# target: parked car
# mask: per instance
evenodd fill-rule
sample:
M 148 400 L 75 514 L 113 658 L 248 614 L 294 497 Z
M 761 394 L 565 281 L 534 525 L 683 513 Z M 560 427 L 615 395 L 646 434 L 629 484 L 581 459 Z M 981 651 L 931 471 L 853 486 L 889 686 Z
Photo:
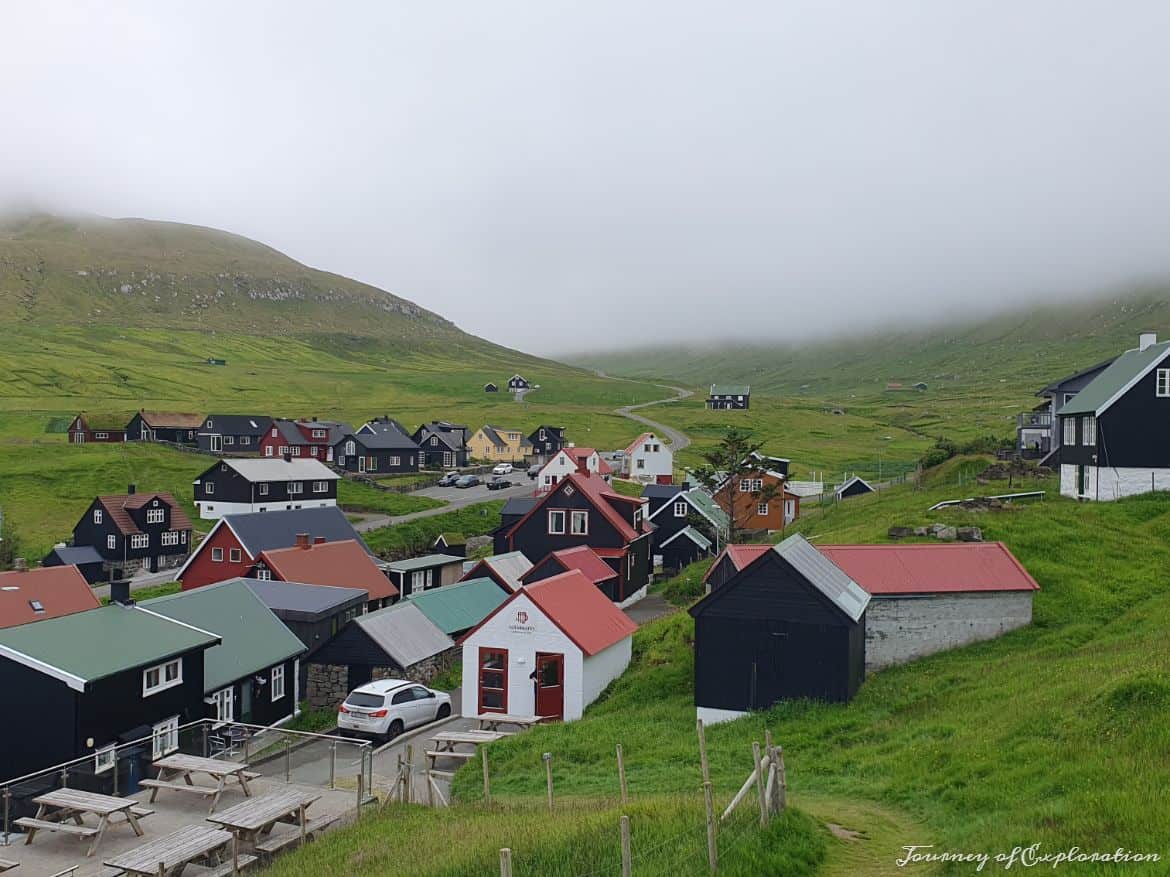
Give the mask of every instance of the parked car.
M 452 471 L 445 474 L 438 482 L 438 486 L 448 487 L 449 486 L 453 486 L 460 477 L 460 473 L 456 471 Z
M 384 679 L 365 684 L 352 691 L 338 708 L 337 725 L 338 729 L 383 740 L 393 739 L 404 731 L 451 715 L 451 704 L 449 695 L 406 680 Z
M 460 477 L 455 481 L 453 486 L 460 489 L 468 488 L 482 484 L 481 480 L 477 475 L 468 474 Z
M 507 488 L 512 486 L 512 482 L 510 480 L 498 477 L 493 477 L 486 485 L 488 490 L 498 490 Z
M 625 450 L 616 450 L 611 455 L 611 459 L 617 461 L 625 460 L 624 459 L 626 455 Z
M 511 474 L 514 470 L 513 464 L 508 463 L 500 463 L 495 466 L 492 471 L 493 475 L 499 476 Z
M 541 471 L 542 467 L 540 464 L 534 464 L 527 469 L 527 474 L 530 479 L 536 479 Z

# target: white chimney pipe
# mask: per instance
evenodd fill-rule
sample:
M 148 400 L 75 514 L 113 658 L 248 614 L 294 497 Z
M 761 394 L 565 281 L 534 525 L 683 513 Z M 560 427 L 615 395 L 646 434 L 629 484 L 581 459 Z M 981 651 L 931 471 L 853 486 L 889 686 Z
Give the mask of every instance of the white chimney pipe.
M 1157 343 L 1157 335 L 1153 332 L 1144 332 L 1139 335 L 1139 351 L 1144 351 L 1153 345 Z

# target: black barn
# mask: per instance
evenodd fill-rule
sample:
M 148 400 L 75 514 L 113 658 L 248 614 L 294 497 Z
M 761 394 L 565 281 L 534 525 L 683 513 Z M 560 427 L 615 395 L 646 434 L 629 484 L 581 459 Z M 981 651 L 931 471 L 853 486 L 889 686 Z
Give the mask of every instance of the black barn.
M 867 482 L 858 476 L 853 476 L 841 484 L 835 492 L 838 500 L 874 492 L 874 488 Z
M 784 699 L 807 698 L 839 702 L 851 700 L 864 678 L 865 656 L 865 610 L 870 596 L 798 534 L 767 551 L 720 588 L 711 592 L 688 610 L 695 619 L 695 698 L 700 718 L 708 722 L 726 720 Z

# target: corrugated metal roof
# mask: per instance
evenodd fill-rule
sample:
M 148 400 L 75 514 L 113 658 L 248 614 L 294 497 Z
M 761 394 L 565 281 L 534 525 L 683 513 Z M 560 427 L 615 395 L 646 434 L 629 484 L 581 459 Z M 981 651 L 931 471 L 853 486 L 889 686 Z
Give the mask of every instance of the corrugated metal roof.
M 483 558 L 480 562 L 487 566 L 509 586 L 513 591 L 520 587 L 522 576 L 532 568 L 533 564 L 520 550 Z
M 335 507 L 275 511 L 238 515 L 226 515 L 223 519 L 236 535 L 252 557 L 258 557 L 262 551 L 289 547 L 295 544 L 297 533 L 308 533 L 313 540 L 319 537 L 329 542 L 354 540 L 365 546 L 360 537 L 342 511 Z
M 593 655 L 630 636 L 638 629 L 637 625 L 607 597 L 580 571 L 573 570 L 523 587 L 522 592 L 587 655 Z
M 275 580 L 240 579 L 272 610 L 292 621 L 311 621 L 340 609 L 360 605 L 368 601 L 368 592 L 362 589 Z
M 260 556 L 277 577 L 288 581 L 330 586 L 360 588 L 366 591 L 372 601 L 399 595 L 397 588 L 356 541 L 348 540 L 340 542 L 310 543 L 308 547 L 293 547 L 266 551 Z
M 283 458 L 252 458 L 248 459 L 232 458 L 223 460 L 223 464 L 233 469 L 243 477 L 252 482 L 298 480 L 338 480 L 340 476 L 316 459 L 294 459 L 286 462 Z
M 450 635 L 467 630 L 475 626 L 507 599 L 508 595 L 490 578 L 479 578 L 420 592 L 412 596 L 409 601 L 446 634 Z
M 894 545 L 824 545 L 816 548 L 870 594 L 878 595 L 1037 590 L 1039 586 L 1003 543 L 973 543 Z
M 390 657 L 400 666 L 405 668 L 454 647 L 454 641 L 434 624 L 412 601 L 408 600 L 354 619 L 351 623 L 357 625 Z
M 784 540 L 773 548 L 774 551 L 855 622 L 861 618 L 870 599 L 869 594 L 855 582 L 842 570 L 800 535 L 796 534 Z
M 392 561 L 387 564 L 387 568 L 395 572 L 407 572 L 457 563 L 462 564 L 464 558 L 457 556 L 438 553 L 434 553 L 396 561 Z
M 1060 409 L 1060 415 L 1091 414 L 1101 414 L 1118 398 L 1170 354 L 1170 341 L 1150 345 L 1146 350 L 1128 350 L 1120 356 L 1085 387 L 1066 405 Z

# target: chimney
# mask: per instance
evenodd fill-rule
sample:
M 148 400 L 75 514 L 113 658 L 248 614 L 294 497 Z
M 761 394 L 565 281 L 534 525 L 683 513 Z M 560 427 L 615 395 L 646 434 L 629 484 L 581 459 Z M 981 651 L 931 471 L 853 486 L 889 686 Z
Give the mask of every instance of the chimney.
M 1155 332 L 1142 332 L 1139 336 L 1139 351 L 1144 351 L 1153 345 L 1157 343 L 1157 336 Z
M 325 536 L 318 536 L 313 539 L 313 544 L 316 545 L 325 544 L 327 540 Z
M 295 547 L 303 549 L 310 549 L 310 534 L 306 533 L 297 533 L 295 539 Z
M 130 593 L 130 581 L 124 579 L 110 582 L 110 602 L 126 606 L 130 606 L 134 603 Z
M 27 571 L 28 568 L 26 559 L 22 557 L 17 557 L 13 559 L 13 568 L 17 571 Z
M 315 414 L 311 419 L 312 422 L 317 422 L 318 420 L 318 418 Z
M 132 495 L 136 494 L 136 485 L 137 484 L 133 483 L 128 484 L 127 493 L 128 495 Z
M 283 460 L 288 463 L 292 462 L 292 457 L 291 453 L 286 451 L 283 455 Z

